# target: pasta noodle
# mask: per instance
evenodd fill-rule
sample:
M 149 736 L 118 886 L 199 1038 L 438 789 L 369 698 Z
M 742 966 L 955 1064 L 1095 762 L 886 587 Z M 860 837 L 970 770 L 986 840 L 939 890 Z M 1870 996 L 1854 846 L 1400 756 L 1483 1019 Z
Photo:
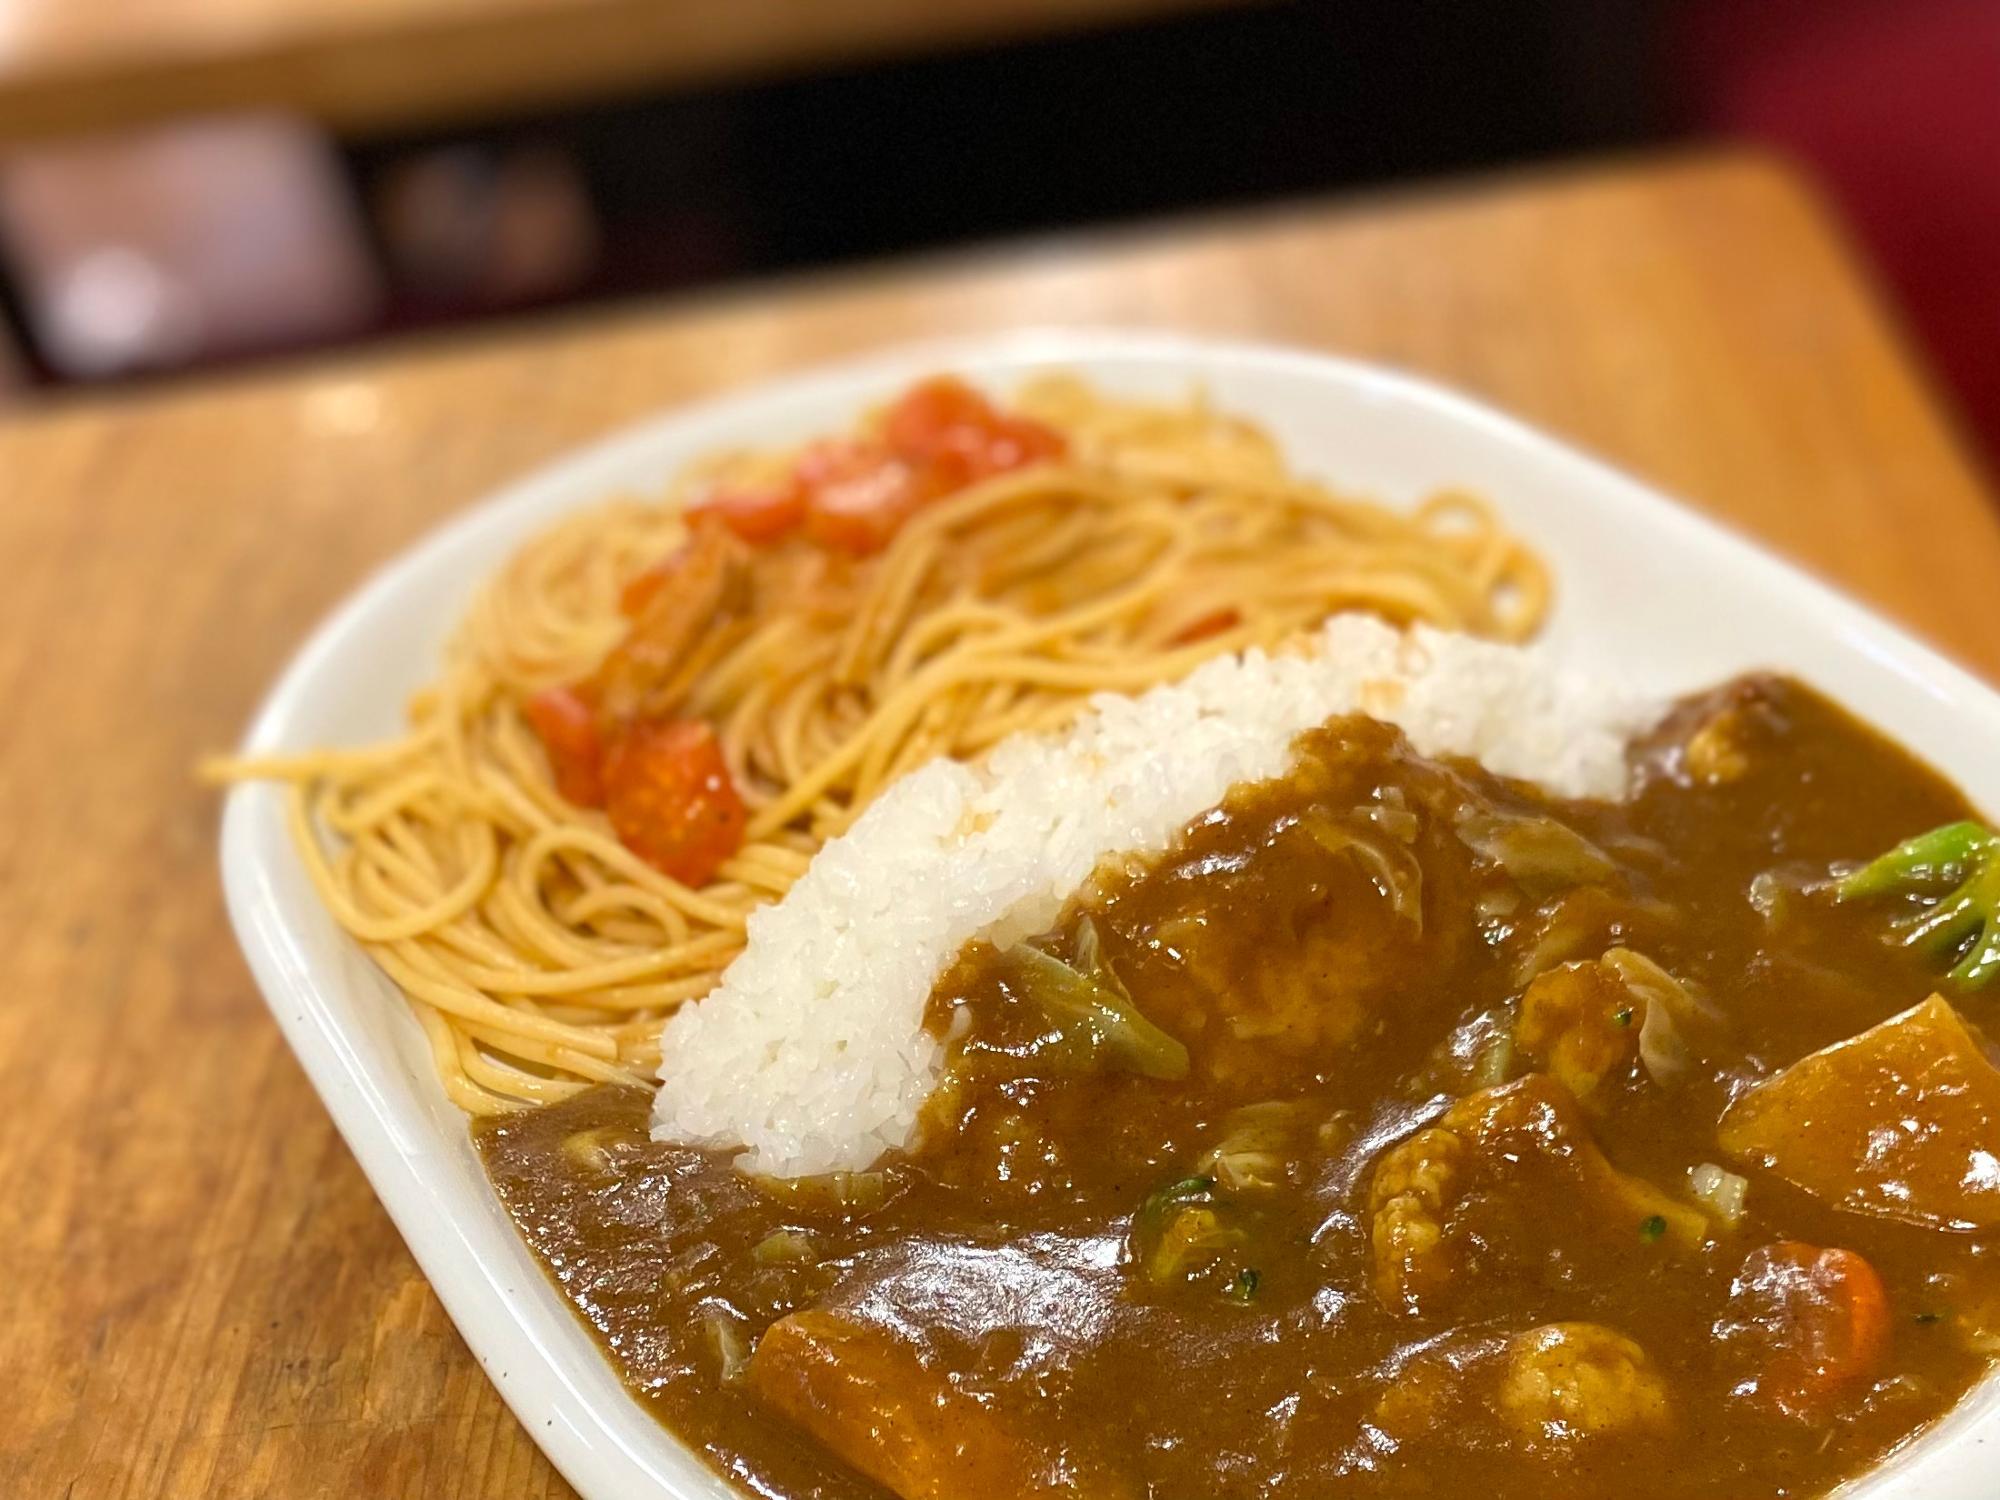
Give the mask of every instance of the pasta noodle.
M 876 555 L 850 559 L 800 541 L 760 555 L 749 606 L 718 612 L 694 631 L 646 700 L 711 725 L 749 817 L 744 843 L 698 888 L 673 880 L 622 844 L 603 813 L 565 800 L 523 706 L 533 693 L 590 677 L 627 635 L 623 591 L 686 540 L 682 506 L 717 487 L 780 472 L 789 455 L 729 455 L 695 466 L 659 502 L 617 501 L 569 518 L 521 550 L 480 595 L 446 650 L 442 675 L 413 701 L 404 737 L 369 747 L 217 763 L 211 775 L 286 781 L 291 824 L 311 876 L 332 913 L 411 1000 L 451 1098 L 475 1115 L 554 1101 L 598 1081 L 645 1082 L 656 1065 L 659 1025 L 677 1005 L 705 993 L 741 946 L 747 914 L 784 893 L 822 841 L 844 829 L 886 783 L 933 756 L 973 757 L 1009 734 L 1058 726 L 1093 692 L 1144 690 L 1222 652 L 1272 646 L 1342 608 L 1518 641 L 1540 624 L 1550 591 L 1544 568 L 1477 497 L 1452 490 L 1399 514 L 1292 476 L 1267 436 L 1196 399 L 1172 405 L 1113 400 L 1071 378 L 1049 378 L 1022 389 L 1009 405 L 1062 434 L 1064 455 L 975 482 L 916 512 Z

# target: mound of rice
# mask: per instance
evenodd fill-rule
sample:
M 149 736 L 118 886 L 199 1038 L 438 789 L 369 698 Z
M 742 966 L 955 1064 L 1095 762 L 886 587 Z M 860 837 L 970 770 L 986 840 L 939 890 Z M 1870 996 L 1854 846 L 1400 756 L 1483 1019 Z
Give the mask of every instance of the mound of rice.
M 750 916 L 747 948 L 703 1001 L 683 1007 L 664 1026 L 654 1137 L 744 1150 L 742 1168 L 786 1177 L 866 1168 L 888 1149 L 908 1145 L 920 1107 L 938 1079 L 942 1050 L 921 1024 L 933 980 L 968 941 L 987 936 L 1003 942 L 1045 928 L 1108 855 L 1162 851 L 1185 823 L 1218 803 L 1233 784 L 1284 774 L 1296 735 L 1336 715 L 1359 710 L 1399 725 L 1421 753 L 1471 755 L 1498 773 L 1535 781 L 1562 795 L 1616 797 L 1626 789 L 1625 742 L 1657 717 L 1658 706 L 1554 668 L 1545 653 L 1418 627 L 1406 635 L 1367 615 L 1332 618 L 1301 653 L 1216 658 L 1183 680 L 1131 698 L 1102 694 L 1065 734 L 1003 741 L 978 765 L 936 760 L 898 781 L 842 836 L 827 843 L 783 900 Z

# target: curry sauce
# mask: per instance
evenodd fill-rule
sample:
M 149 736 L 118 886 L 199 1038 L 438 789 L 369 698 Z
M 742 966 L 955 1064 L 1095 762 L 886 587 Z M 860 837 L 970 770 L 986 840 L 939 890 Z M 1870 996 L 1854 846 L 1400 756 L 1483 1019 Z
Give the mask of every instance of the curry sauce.
M 937 983 L 928 1017 L 950 1060 L 915 1147 L 868 1172 L 790 1184 L 746 1179 L 722 1156 L 649 1141 L 646 1092 L 608 1088 L 475 1127 L 490 1175 L 526 1238 L 643 1403 L 722 1472 L 763 1493 L 787 1496 L 1574 1496 L 1744 1497 L 1816 1495 L 1869 1466 L 1955 1403 L 2000 1351 L 1999 1188 L 1960 1168 L 1985 1135 L 1991 997 L 1950 987 L 1933 952 L 1897 941 L 1885 910 L 1839 898 L 1836 874 L 1920 830 L 1970 816 L 1961 795 L 1918 762 L 1804 687 L 1757 677 L 1686 702 L 1633 751 L 1635 794 L 1622 803 L 1557 800 L 1466 763 L 1425 760 L 1386 725 L 1352 717 L 1307 734 L 1285 779 L 1240 787 L 1156 861 L 1104 871 L 1048 935 L 1004 950 L 976 944 Z M 1846 1197 L 1841 1141 L 1937 1119 Z

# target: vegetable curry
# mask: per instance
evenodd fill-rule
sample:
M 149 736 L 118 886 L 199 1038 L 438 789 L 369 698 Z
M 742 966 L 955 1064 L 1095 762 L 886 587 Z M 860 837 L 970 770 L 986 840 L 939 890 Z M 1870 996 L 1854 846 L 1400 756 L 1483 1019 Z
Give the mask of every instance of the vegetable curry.
M 1374 720 L 1342 719 L 1305 737 L 1289 776 L 1239 788 L 1156 861 L 1101 874 L 1050 933 L 1004 950 L 975 945 L 937 984 L 929 1017 L 950 1058 L 917 1146 L 868 1172 L 785 1184 L 742 1177 L 724 1156 L 649 1142 L 643 1091 L 606 1089 L 477 1128 L 491 1175 L 530 1243 L 645 1404 L 724 1472 L 764 1493 L 791 1496 L 1594 1496 L 1744 1497 L 1822 1494 L 1948 1410 L 2000 1351 L 2000 1079 L 1979 1026 L 1994 1021 L 1978 950 L 1996 940 L 1978 901 L 2000 859 L 1951 786 L 1806 688 L 1755 677 L 1683 703 L 1632 752 L 1635 792 L 1625 803 L 1559 801 L 1466 764 L 1428 761 Z

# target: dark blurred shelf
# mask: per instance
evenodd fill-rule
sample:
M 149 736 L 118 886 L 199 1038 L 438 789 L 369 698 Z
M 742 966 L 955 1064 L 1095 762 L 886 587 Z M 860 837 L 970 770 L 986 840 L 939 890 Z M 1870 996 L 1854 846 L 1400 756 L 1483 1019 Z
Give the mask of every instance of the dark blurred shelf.
M 727 81 L 1088 29 L 1257 0 L 0 0 L 0 142 L 132 127 L 195 115 L 270 110 L 302 115 L 345 135 L 418 128 L 636 92 Z

